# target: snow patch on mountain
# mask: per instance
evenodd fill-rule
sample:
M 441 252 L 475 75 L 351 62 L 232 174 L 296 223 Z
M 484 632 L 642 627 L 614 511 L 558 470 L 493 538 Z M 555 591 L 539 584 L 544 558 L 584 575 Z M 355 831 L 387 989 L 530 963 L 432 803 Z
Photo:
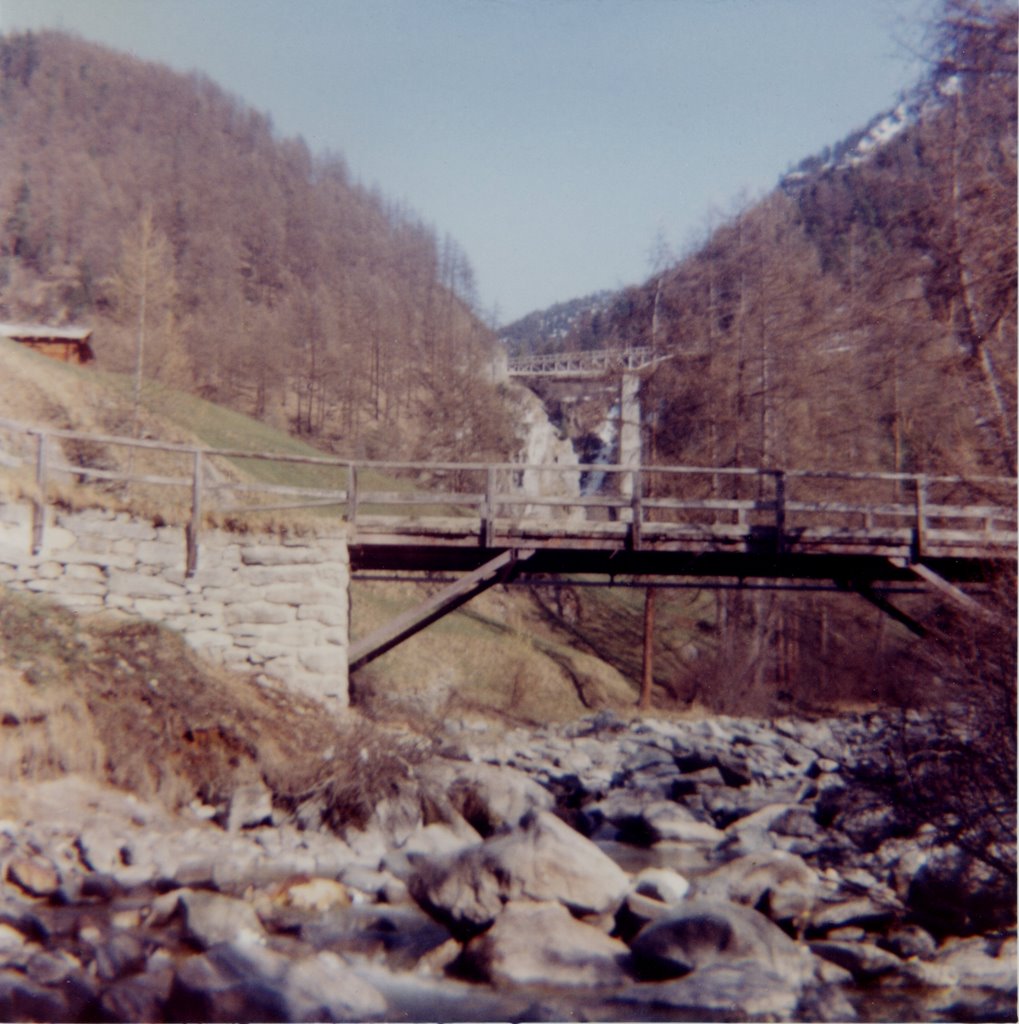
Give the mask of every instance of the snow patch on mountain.
M 891 109 L 876 116 L 862 129 L 852 133 L 839 143 L 805 159 L 794 169 L 783 176 L 779 186 L 785 189 L 793 189 L 816 175 L 858 166 L 872 159 L 874 155 L 917 121 L 924 105 L 918 97 L 906 97 Z

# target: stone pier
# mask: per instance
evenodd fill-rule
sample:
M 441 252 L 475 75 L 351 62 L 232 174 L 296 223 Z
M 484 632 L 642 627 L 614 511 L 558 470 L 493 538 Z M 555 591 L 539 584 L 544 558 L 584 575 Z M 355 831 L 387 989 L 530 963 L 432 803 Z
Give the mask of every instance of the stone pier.
M 203 530 L 197 571 L 190 577 L 185 576 L 186 544 L 184 527 L 161 525 L 109 510 L 64 511 L 47 508 L 40 551 L 33 555 L 33 509 L 29 502 L 0 501 L 0 583 L 12 589 L 42 594 L 77 612 L 104 612 L 153 620 L 179 632 L 194 650 L 229 669 L 274 681 L 335 708 L 348 705 L 349 560 L 345 533 L 338 529 L 326 536 L 296 537 Z
M 618 463 L 628 469 L 639 470 L 641 465 L 641 433 L 640 376 L 634 372 L 623 372 L 621 376 L 619 395 L 619 406 Z M 620 495 L 630 499 L 633 495 L 632 476 L 628 473 L 623 473 L 619 479 Z M 622 510 L 621 519 L 628 522 L 632 520 L 632 513 L 628 510 Z

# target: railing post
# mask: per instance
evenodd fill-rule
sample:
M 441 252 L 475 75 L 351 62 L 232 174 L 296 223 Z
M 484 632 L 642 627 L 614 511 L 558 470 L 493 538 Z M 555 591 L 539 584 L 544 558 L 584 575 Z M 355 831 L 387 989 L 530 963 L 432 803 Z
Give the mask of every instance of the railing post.
M 358 484 L 356 467 L 352 462 L 348 466 L 347 509 L 347 516 L 348 522 L 352 525 L 356 523 L 358 508 Z
M 487 466 L 486 473 L 485 493 L 481 510 L 481 525 L 480 542 L 482 547 L 487 548 L 492 547 L 494 536 L 494 525 L 496 482 L 496 470 L 494 466 Z
M 913 562 L 919 562 L 924 555 L 926 531 L 926 478 L 922 474 L 914 477 L 915 505 L 915 518 L 911 558 Z
M 193 472 L 191 514 L 186 530 L 186 577 L 193 577 L 198 569 L 199 541 L 200 537 L 202 514 L 202 487 L 203 465 L 202 453 L 200 449 L 195 449 L 193 456 Z
M 633 551 L 641 550 L 642 502 L 642 483 L 640 470 L 632 470 L 630 475 L 631 479 L 631 495 L 630 508 L 631 512 L 630 533 L 630 546 Z
M 37 443 L 35 469 L 36 494 L 33 503 L 32 536 L 31 549 L 33 555 L 38 555 L 42 550 L 45 522 L 46 500 L 48 468 L 48 437 L 45 433 L 40 431 L 37 435 Z
M 785 550 L 786 510 L 786 498 L 785 494 L 786 484 L 784 470 L 774 470 L 775 512 L 776 550 L 781 555 Z

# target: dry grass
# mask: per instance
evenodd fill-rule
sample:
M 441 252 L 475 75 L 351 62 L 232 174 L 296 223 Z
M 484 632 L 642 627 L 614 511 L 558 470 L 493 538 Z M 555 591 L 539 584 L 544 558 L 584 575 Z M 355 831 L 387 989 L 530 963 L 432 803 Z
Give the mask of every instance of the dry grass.
M 378 812 L 383 802 L 396 801 L 403 795 L 421 807 L 429 800 L 419 781 L 418 766 L 428 757 L 434 736 L 427 738 L 404 727 L 383 727 L 363 717 L 351 722 L 343 737 L 343 749 L 322 762 L 309 780 L 299 787 L 278 795 L 282 806 L 297 813 L 303 820 L 341 832 L 348 827 L 362 828 Z
M 44 779 L 71 773 L 100 777 L 106 757 L 104 747 L 93 729 L 89 710 L 81 695 L 69 689 L 63 689 L 59 694 L 42 692 L 26 675 L 7 666 L 0 666 L 0 780 L 11 781 L 23 778 Z
M 421 740 L 395 735 L 351 712 L 341 716 L 324 715 L 321 705 L 296 695 L 269 689 L 206 665 L 176 635 L 152 623 L 77 617 L 43 600 L 0 590 L 0 780 L 45 779 L 74 771 L 176 807 L 198 800 L 222 806 L 238 785 L 260 778 L 270 787 L 280 807 L 293 807 L 311 794 L 329 799 L 327 822 L 335 827 L 362 822 L 377 800 L 391 793 L 395 782 L 406 778 L 406 761 L 421 749 Z
M 57 362 L 5 339 L 0 339 L 0 408 L 4 417 L 24 424 L 119 438 L 139 437 L 187 446 L 317 457 L 327 454 L 288 434 L 235 411 L 155 383 L 146 383 L 137 422 L 129 377 Z M 166 525 L 183 525 L 190 519 L 193 460 L 190 452 L 166 452 L 103 442 L 66 439 L 57 440 L 49 455 L 48 504 L 72 510 L 97 509 L 125 511 Z M 308 535 L 337 524 L 339 506 L 299 509 L 271 508 L 294 498 L 231 491 L 230 484 L 259 483 L 344 491 L 347 485 L 347 468 L 238 457 L 206 457 L 204 465 L 205 484 L 227 485 L 218 495 L 209 488 L 205 494 L 203 524 L 232 531 Z M 0 493 L 13 497 L 38 498 L 34 477 L 35 439 L 0 427 Z M 102 480 L 75 473 L 78 468 L 182 480 L 176 485 Z M 361 474 L 361 489 L 405 490 L 414 487 L 413 482 L 369 471 Z M 230 506 L 253 506 L 268 505 L 265 510 L 231 511 Z M 11 457 L 21 461 L 19 468 L 6 464 Z
M 536 724 L 568 720 L 605 707 L 622 708 L 636 704 L 636 688 L 611 666 L 570 646 L 569 638 L 549 627 L 525 591 L 495 588 L 473 599 L 468 606 L 432 625 L 355 674 L 351 681 L 352 695 L 359 705 L 380 718 L 394 719 L 405 716 L 438 722 L 472 713 L 522 724 Z M 352 636 L 358 637 L 424 599 L 424 588 L 408 583 L 355 582 L 352 588 Z

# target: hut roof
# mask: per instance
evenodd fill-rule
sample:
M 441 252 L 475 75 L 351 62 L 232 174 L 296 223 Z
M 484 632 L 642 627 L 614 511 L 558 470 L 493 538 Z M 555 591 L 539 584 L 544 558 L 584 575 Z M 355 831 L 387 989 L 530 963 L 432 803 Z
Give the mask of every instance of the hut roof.
M 88 362 L 96 358 L 89 342 L 92 332 L 90 328 L 74 326 L 54 327 L 42 324 L 20 324 L 0 323 L 0 337 L 9 339 L 65 361 Z
M 18 324 L 0 323 L 0 336 L 20 341 L 70 341 L 87 342 L 91 336 L 92 332 L 91 328 L 77 327 L 55 327 L 39 324 Z

